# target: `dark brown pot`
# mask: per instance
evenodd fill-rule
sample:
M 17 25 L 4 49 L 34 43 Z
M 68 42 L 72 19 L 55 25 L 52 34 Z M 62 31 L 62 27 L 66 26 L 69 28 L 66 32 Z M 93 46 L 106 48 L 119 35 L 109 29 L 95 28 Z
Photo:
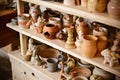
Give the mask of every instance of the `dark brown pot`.
M 108 13 L 110 16 L 116 19 L 120 19 L 120 0 L 110 0 L 107 7 Z

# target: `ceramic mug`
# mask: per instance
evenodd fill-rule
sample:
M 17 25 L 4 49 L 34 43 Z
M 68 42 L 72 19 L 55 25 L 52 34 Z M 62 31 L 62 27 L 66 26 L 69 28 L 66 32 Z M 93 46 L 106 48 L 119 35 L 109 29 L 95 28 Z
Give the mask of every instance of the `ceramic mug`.
M 48 58 L 47 61 L 47 65 L 48 71 L 53 72 L 57 71 L 58 67 L 58 60 L 55 58 Z

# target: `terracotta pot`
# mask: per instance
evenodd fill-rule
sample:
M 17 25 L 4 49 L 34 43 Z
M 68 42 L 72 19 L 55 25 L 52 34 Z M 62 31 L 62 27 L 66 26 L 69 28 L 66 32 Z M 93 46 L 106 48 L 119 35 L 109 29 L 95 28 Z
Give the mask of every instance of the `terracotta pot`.
M 101 51 L 106 48 L 107 44 L 107 37 L 105 36 L 98 36 L 97 49 L 98 47 L 98 53 L 99 55 Z
M 44 26 L 43 31 L 44 36 L 49 39 L 53 39 L 56 38 L 56 35 L 59 30 L 58 26 L 56 26 L 52 24 L 48 24 Z
M 30 15 L 28 14 L 22 14 L 18 16 L 18 24 L 21 28 L 28 29 L 28 25 L 27 27 L 26 25 L 30 19 Z
M 110 0 L 107 7 L 108 13 L 110 16 L 116 19 L 120 19 L 120 0 Z
M 81 51 L 82 55 L 88 58 L 92 58 L 96 55 L 97 49 L 97 40 L 98 38 L 92 35 L 85 35 L 83 38 L 83 42 L 81 46 Z
M 105 0 L 88 0 L 88 8 L 90 12 L 104 12 L 106 10 L 107 2 L 109 1 Z

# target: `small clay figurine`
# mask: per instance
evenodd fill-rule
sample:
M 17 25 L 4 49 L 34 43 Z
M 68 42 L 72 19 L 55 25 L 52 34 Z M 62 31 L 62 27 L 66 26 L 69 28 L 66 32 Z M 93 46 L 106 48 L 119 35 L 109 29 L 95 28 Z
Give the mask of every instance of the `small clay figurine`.
M 119 54 L 114 52 L 109 49 L 104 49 L 106 50 L 101 51 L 101 55 L 104 56 L 104 62 L 102 63 L 106 64 L 109 63 L 110 67 L 117 65 L 119 65 L 119 61 L 118 60 L 120 57 L 120 55 Z
M 45 19 L 44 19 L 39 16 L 36 23 L 33 25 L 33 28 L 36 33 L 42 33 L 44 25 L 44 23 Z
M 120 42 L 117 38 L 116 40 L 115 38 L 113 46 L 111 47 L 111 51 L 115 51 L 116 52 L 120 51 L 120 44 L 119 46 Z

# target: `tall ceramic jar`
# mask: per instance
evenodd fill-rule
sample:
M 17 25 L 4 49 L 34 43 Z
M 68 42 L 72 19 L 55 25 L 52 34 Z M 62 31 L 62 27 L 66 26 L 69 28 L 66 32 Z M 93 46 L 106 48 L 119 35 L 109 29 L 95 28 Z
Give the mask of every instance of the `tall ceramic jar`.
M 110 16 L 116 19 L 120 19 L 120 0 L 110 0 L 107 7 L 108 13 Z
M 83 42 L 81 46 L 81 51 L 82 55 L 88 58 L 92 58 L 96 55 L 97 51 L 97 39 L 99 39 L 95 36 L 91 35 L 85 35 L 83 38 Z
M 88 7 L 89 11 L 94 12 L 104 12 L 106 10 L 107 4 L 108 1 L 106 0 L 88 0 Z

